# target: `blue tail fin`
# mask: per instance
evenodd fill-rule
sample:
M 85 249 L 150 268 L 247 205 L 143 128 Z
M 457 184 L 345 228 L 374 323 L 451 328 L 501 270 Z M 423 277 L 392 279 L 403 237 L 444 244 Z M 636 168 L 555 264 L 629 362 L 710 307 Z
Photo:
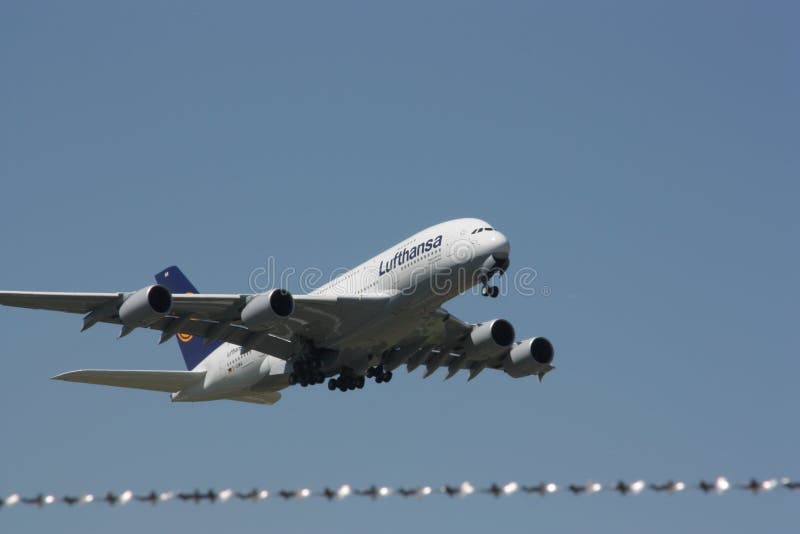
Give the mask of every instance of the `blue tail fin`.
M 176 336 L 184 360 L 188 371 L 193 369 L 212 352 L 223 343 L 220 341 L 216 341 L 206 344 L 204 338 L 187 334 L 178 333 Z M 166 287 L 173 293 L 177 294 L 186 293 L 198 293 L 198 291 L 177 266 L 171 266 L 164 269 L 155 275 L 155 279 L 157 283 Z

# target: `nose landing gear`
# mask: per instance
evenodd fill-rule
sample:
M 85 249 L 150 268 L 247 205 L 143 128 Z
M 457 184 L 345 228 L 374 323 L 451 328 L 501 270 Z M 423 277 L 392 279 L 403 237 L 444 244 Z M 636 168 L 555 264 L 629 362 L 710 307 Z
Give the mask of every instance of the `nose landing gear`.
M 481 295 L 496 298 L 499 294 L 499 288 L 489 284 L 490 279 L 496 274 L 502 276 L 506 271 L 510 264 L 508 257 L 497 254 L 493 254 L 487 257 L 478 271 L 477 280 L 481 285 Z
M 496 286 L 489 286 L 487 282 L 482 288 L 480 293 L 484 296 L 489 296 L 493 298 L 497 298 L 499 294 L 499 288 Z
M 481 291 L 482 296 L 488 296 L 493 298 L 497 298 L 499 294 L 499 287 L 495 286 L 489 284 L 489 277 L 485 276 L 482 276 L 478 279 L 482 286 Z

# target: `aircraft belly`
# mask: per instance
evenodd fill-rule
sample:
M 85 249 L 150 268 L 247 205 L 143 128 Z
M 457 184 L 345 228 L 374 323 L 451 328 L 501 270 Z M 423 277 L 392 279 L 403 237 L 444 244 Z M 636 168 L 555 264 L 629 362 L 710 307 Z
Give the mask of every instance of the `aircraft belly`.
M 254 360 L 240 367 L 220 367 L 211 372 L 207 373 L 205 380 L 201 383 L 182 390 L 175 400 L 185 400 L 189 401 L 200 400 L 211 400 L 225 398 L 233 394 L 240 393 L 257 383 L 261 377 L 259 371 L 259 362 Z

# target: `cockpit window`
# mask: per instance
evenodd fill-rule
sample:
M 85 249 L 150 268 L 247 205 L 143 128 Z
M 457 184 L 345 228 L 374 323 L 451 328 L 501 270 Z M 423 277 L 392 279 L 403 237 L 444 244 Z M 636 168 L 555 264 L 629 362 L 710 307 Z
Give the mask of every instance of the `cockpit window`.
M 484 228 L 485 231 L 493 231 L 493 228 Z

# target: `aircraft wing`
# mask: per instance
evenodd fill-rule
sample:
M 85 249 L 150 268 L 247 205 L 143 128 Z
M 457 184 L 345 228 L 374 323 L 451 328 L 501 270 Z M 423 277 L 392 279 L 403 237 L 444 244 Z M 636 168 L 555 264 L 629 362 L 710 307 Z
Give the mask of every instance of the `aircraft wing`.
M 319 346 L 348 332 L 372 317 L 391 300 L 388 296 L 334 296 L 300 295 L 294 297 L 294 314 L 285 318 L 276 318 L 263 329 L 252 331 L 241 323 L 241 311 L 256 294 L 172 294 L 172 308 L 166 315 L 145 327 L 162 331 L 161 343 L 180 332 L 213 340 L 220 340 L 273 355 L 283 359 L 291 359 L 294 349 L 288 338 L 298 335 L 311 340 Z M 131 293 L 81 293 L 0 291 L 0 305 L 85 314 L 83 330 L 99 322 L 122 324 L 118 314 L 119 307 Z M 123 325 L 122 336 L 133 330 Z
M 168 392 L 176 392 L 203 379 L 206 371 L 159 371 L 137 370 L 80 370 L 63 373 L 54 377 L 52 379 L 67 381 L 148 390 Z
M 441 307 L 420 317 L 421 332 L 425 333 L 426 337 L 412 341 L 412 346 L 422 346 L 405 363 L 410 371 L 422 364 L 426 367 L 424 378 L 431 376 L 439 367 L 447 367 L 447 380 L 461 370 L 469 371 L 469 380 L 473 379 L 485 369 L 504 369 L 504 363 L 510 351 L 531 340 L 514 343 L 506 347 L 475 357 L 468 358 L 469 353 L 470 335 L 474 327 L 482 325 L 472 325 L 452 315 Z M 540 363 L 535 373 L 541 382 L 544 375 L 556 368 L 549 363 Z M 406 347 L 406 353 L 410 350 Z
M 465 357 L 465 345 L 474 325 L 468 323 L 451 314 L 442 308 L 439 308 L 418 316 L 414 335 L 383 356 L 383 364 L 391 369 L 405 364 L 410 372 L 421 366 L 425 367 L 424 378 L 429 377 L 442 367 L 448 368 L 446 378 L 450 378 L 461 370 L 468 370 L 470 381 L 486 368 L 499 368 L 511 347 L 479 360 L 470 360 Z
M 0 304 L 9 306 L 36 309 L 43 309 L 73 313 L 87 313 L 110 302 L 122 298 L 123 293 L 76 293 L 54 292 L 33 292 L 5 291 L 0 293 Z
M 8 306 L 76 313 L 88 313 L 112 306 L 121 304 L 128 293 L 123 292 L 111 293 L 28 292 L 15 291 L 2 291 L 0 295 L 0 304 Z M 241 294 L 172 294 L 173 305 L 169 316 L 180 316 L 189 315 L 197 319 L 223 320 L 227 318 L 233 320 L 253 295 Z M 120 322 L 109 319 L 119 318 L 114 314 L 99 320 L 103 322 Z

